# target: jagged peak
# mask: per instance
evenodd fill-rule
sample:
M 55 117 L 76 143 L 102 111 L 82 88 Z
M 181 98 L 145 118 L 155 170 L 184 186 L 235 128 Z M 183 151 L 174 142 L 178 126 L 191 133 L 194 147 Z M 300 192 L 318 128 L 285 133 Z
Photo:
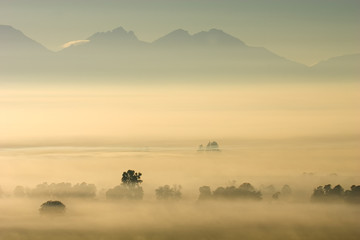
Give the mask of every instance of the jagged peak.
M 124 28 L 120 26 L 121 27 L 118 27 L 110 31 L 107 32 L 118 33 L 128 33 Z
M 222 33 L 226 34 L 223 30 L 214 28 L 211 29 L 207 32 L 216 33 Z
M 196 41 L 205 43 L 210 44 L 232 45 L 244 45 L 246 44 L 239 39 L 227 33 L 222 30 L 214 28 L 213 28 L 207 31 L 202 31 L 197 33 L 192 36 Z
M 180 29 L 177 29 L 171 32 L 170 34 L 176 34 L 189 35 L 190 36 L 189 32 L 183 29 L 179 28 Z
M 102 32 L 98 32 L 89 37 L 88 40 L 92 40 L 91 41 L 100 39 L 111 38 L 111 39 L 118 38 L 136 40 L 138 40 L 136 36 L 133 31 L 127 31 L 122 27 L 120 26 L 110 31 Z
M 168 45 L 178 44 L 181 42 L 186 42 L 191 40 L 191 36 L 188 31 L 179 28 L 158 39 L 153 42 L 156 44 L 170 44 Z

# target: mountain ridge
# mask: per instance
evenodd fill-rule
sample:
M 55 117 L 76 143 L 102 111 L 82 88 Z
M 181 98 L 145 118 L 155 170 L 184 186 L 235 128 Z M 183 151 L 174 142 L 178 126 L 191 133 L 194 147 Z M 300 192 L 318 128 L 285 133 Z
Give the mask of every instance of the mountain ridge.
M 41 44 L 25 35 L 24 33 L 16 29 L 9 25 L 0 25 L 0 55 L 4 56 L 5 55 L 9 56 L 13 55 L 26 54 L 42 54 L 49 53 L 52 52 Z
M 241 46 L 246 46 L 244 42 L 237 38 L 226 33 L 221 30 L 212 28 L 208 31 L 202 31 L 191 35 L 188 31 L 182 29 L 178 29 L 171 32 L 163 36 L 152 42 L 153 44 L 158 45 L 164 45 L 173 46 L 177 44 L 185 44 L 185 46 L 191 45 L 200 46 L 212 45 L 215 46 L 234 46 L 236 45 Z
M 80 42 L 84 44 L 71 44 L 66 48 L 49 56 L 38 58 L 42 54 L 51 52 L 43 46 L 10 26 L 0 25 L 0 49 L 7 49 L 4 43 L 6 38 L 18 38 L 18 41 L 11 41 L 13 51 L 0 52 L 0 69 L 2 73 L 36 72 L 40 74 L 44 72 L 59 74 L 77 74 L 94 75 L 102 73 L 129 76 L 134 75 L 149 76 L 163 74 L 184 76 L 231 76 L 235 78 L 250 76 L 282 76 L 287 78 L 296 77 L 308 74 L 325 75 L 337 68 L 339 74 L 343 72 L 349 75 L 356 74 L 359 67 L 359 61 L 351 60 L 351 57 L 335 57 L 311 67 L 296 62 L 276 54 L 265 48 L 249 46 L 239 39 L 218 29 L 212 29 L 192 34 L 183 29 L 177 29 L 151 42 L 144 42 L 138 39 L 133 31 L 126 31 L 122 26 L 109 31 L 94 33 L 85 40 L 77 40 L 72 42 Z M 349 59 L 347 63 L 342 63 L 341 59 Z M 357 60 L 359 54 L 353 54 Z
M 86 39 L 92 41 L 90 42 L 105 41 L 114 41 L 118 40 L 128 42 L 135 41 L 139 41 L 139 40 L 136 36 L 133 31 L 127 31 L 122 27 L 118 27 L 114 29 L 109 31 L 103 32 L 97 32 L 90 36 L 90 37 Z

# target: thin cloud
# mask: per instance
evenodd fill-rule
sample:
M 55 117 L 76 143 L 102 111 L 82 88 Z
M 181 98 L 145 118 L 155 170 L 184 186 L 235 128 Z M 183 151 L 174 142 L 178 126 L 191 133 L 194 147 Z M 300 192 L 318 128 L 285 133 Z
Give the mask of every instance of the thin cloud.
M 75 41 L 70 41 L 66 43 L 63 45 L 62 44 L 62 48 L 67 48 L 71 46 L 74 46 L 84 44 L 89 42 L 91 40 L 73 40 Z

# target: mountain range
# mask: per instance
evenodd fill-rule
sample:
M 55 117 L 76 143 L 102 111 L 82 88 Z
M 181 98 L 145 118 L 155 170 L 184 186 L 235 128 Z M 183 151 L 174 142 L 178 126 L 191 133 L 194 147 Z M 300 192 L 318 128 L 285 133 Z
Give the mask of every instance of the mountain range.
M 338 57 L 321 62 L 313 67 L 309 67 L 286 59 L 264 48 L 249 46 L 239 39 L 226 33 L 221 30 L 215 29 L 200 32 L 192 35 L 182 29 L 176 30 L 150 43 L 139 40 L 132 31 L 127 31 L 121 27 L 115 29 L 111 31 L 95 33 L 86 39 L 68 43 L 67 47 L 58 52 L 50 51 L 40 44 L 10 26 L 0 25 L 0 74 L 8 74 L 66 75 L 79 74 L 93 76 L 119 76 L 152 78 L 173 76 L 203 78 L 209 77 L 222 78 L 241 78 L 257 76 L 268 77 L 285 77 L 314 75 L 319 76 L 333 75 L 334 71 L 339 76 L 345 75 L 351 78 L 359 75 L 359 64 L 360 54 L 349 55 Z
M 39 55 L 51 52 L 39 43 L 35 41 L 24 35 L 21 31 L 17 30 L 10 26 L 4 25 L 0 25 L 0 56 L 20 56 Z

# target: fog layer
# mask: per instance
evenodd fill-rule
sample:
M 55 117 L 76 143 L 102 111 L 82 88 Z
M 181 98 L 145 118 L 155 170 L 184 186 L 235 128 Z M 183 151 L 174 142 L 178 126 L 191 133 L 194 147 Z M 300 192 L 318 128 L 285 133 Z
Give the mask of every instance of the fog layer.
M 313 190 L 319 186 L 340 184 L 345 189 L 359 184 L 360 108 L 358 84 L 353 83 L 341 84 L 330 83 L 326 84 L 274 84 L 231 86 L 165 86 L 159 87 L 115 86 L 107 88 L 97 86 L 17 87 L 5 86 L 1 90 L 0 147 L 0 240 L 27 239 L 252 239 L 358 239 L 360 235 L 357 217 L 360 212 L 357 205 L 335 203 L 327 204 L 310 202 Z M 249 183 L 261 192 L 261 201 L 256 194 L 256 202 L 218 199 L 207 201 L 198 201 L 200 187 L 209 186 L 213 192 L 219 187 L 238 186 L 244 183 Z M 129 168 L 141 173 L 143 199 L 135 201 L 106 199 L 106 192 L 121 184 L 122 173 Z M 50 218 L 39 214 L 40 205 L 49 200 L 58 200 L 66 205 L 66 213 L 62 216 Z M 165 202 L 156 192 L 178 191 L 176 201 Z M 200 144 L 205 146 L 210 141 L 217 141 L 220 151 L 197 151 Z M 292 195 L 286 200 L 272 194 L 281 191 L 284 185 L 290 186 Z M 68 195 L 61 194 L 43 195 L 40 190 L 45 189 L 70 189 Z M 84 189 L 90 189 L 91 194 L 81 193 Z

